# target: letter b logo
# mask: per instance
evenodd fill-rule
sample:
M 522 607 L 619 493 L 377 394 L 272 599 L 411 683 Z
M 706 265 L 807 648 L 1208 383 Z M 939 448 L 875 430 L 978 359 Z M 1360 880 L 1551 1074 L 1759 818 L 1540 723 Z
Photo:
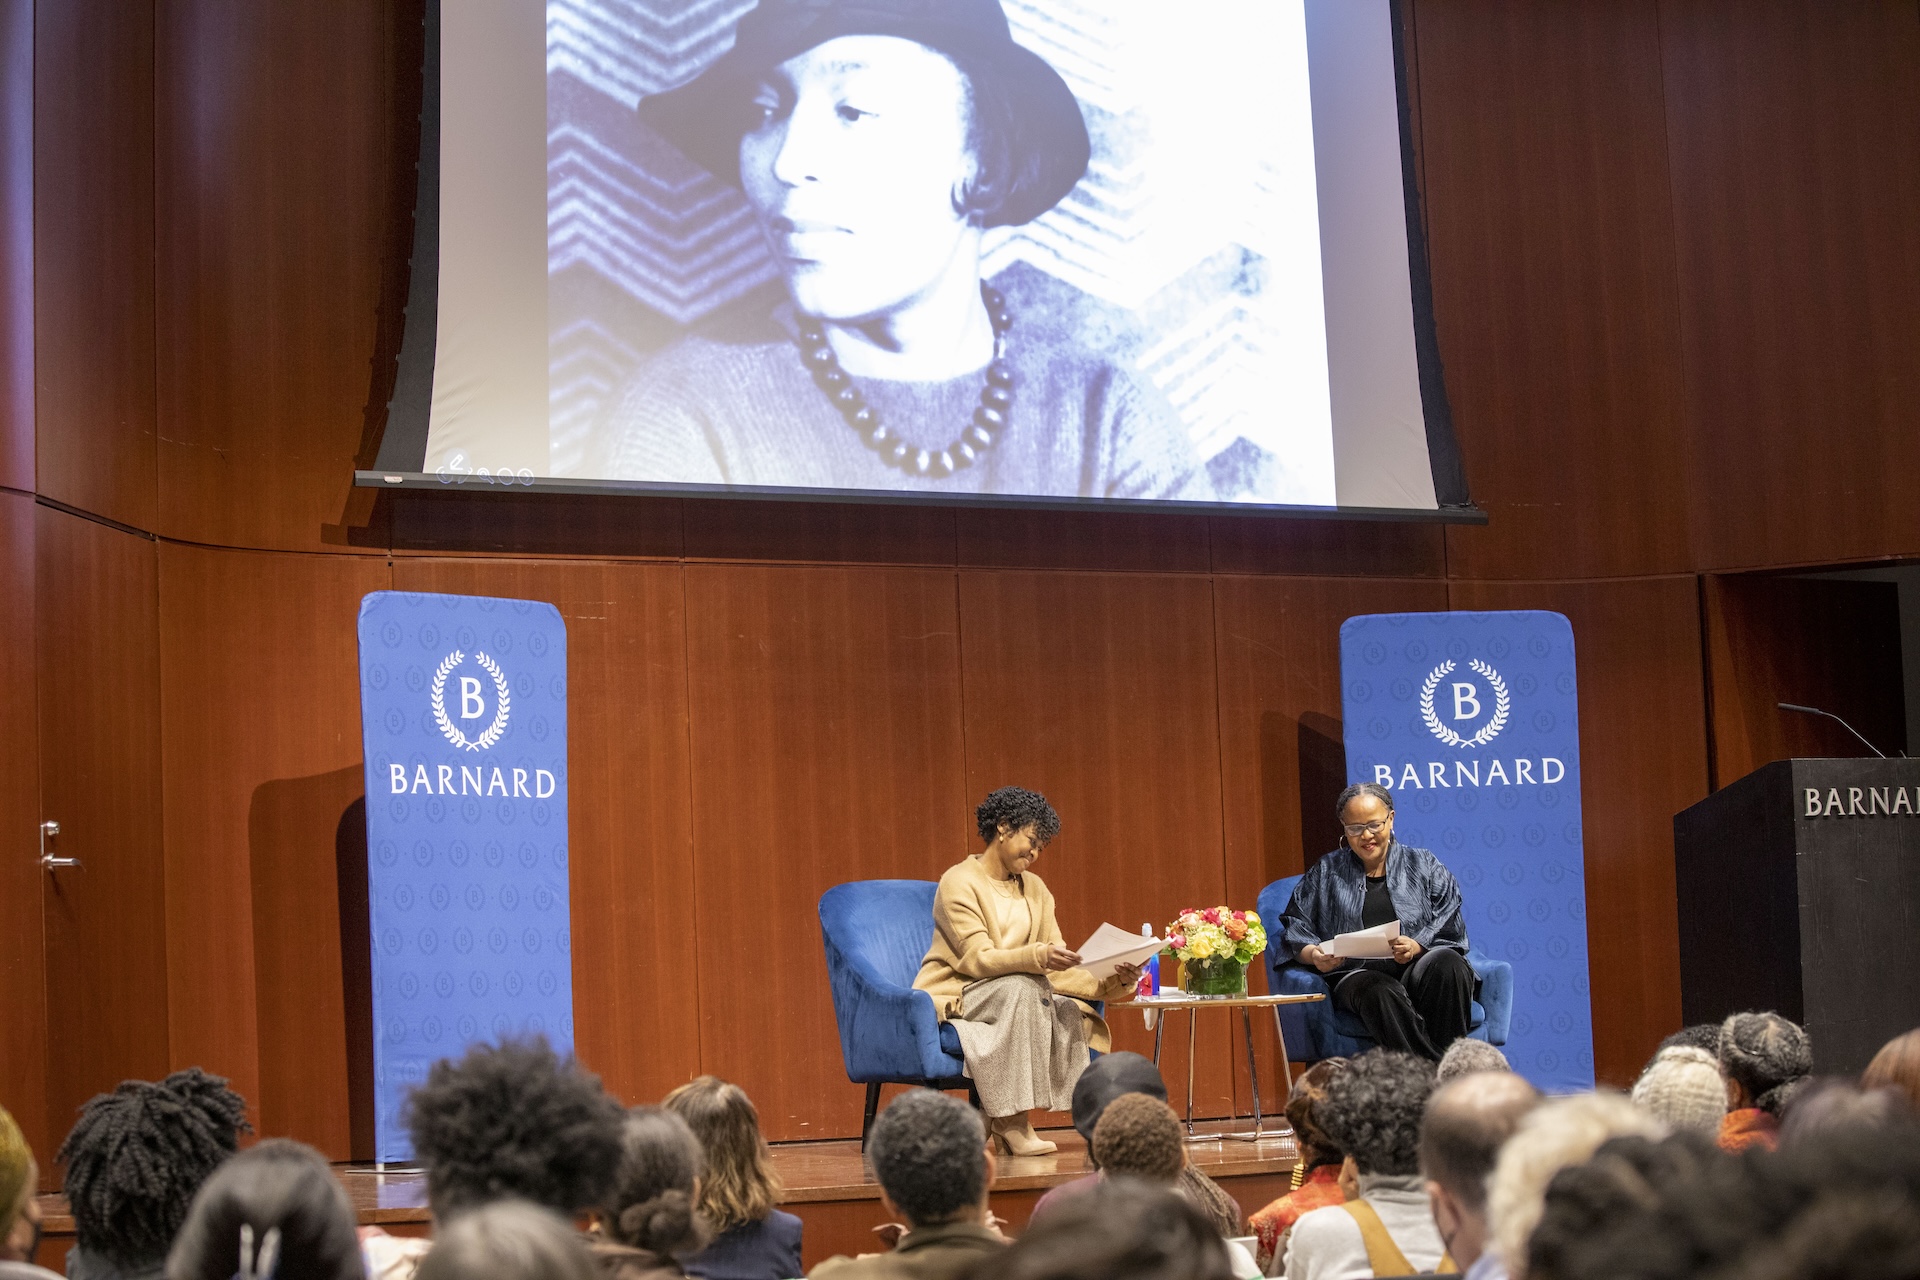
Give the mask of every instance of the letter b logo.
M 462 676 L 460 680 L 461 698 L 461 719 L 478 719 L 484 714 L 484 705 L 480 694 L 481 682 L 478 678 Z M 1457 690 L 1461 686 L 1456 686 L 1456 707 L 1458 704 Z
M 1481 713 L 1482 707 L 1476 695 L 1476 687 L 1473 683 L 1457 682 L 1452 684 L 1454 707 L 1453 717 L 1456 721 L 1473 719 Z

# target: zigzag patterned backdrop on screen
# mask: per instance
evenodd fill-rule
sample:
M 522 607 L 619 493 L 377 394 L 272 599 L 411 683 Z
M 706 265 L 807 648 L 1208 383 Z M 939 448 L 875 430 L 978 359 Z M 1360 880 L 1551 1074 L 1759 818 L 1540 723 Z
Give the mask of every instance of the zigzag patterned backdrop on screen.
M 1280 157 L 1236 141 L 1230 164 L 1170 163 L 1218 132 L 1216 118 L 1168 113 L 1162 5 L 1119 0 L 1004 0 L 1015 37 L 1059 69 L 1083 105 L 1095 147 L 1089 173 L 1065 202 L 1030 225 L 991 234 L 985 268 L 1024 314 L 1046 312 L 1158 386 L 1186 422 L 1224 497 L 1271 502 L 1332 502 L 1331 476 L 1290 458 L 1328 455 L 1323 420 L 1317 448 L 1296 448 L 1287 414 L 1277 298 L 1274 202 L 1287 194 Z M 720 308 L 781 297 L 776 271 L 743 197 L 639 125 L 632 114 L 641 97 L 685 83 L 731 46 L 735 25 L 754 0 L 549 0 L 547 24 L 551 420 L 553 472 L 566 475 L 579 465 L 592 422 L 606 400 L 644 356 Z M 1223 12 L 1266 0 L 1218 0 Z M 1208 57 L 1246 57 L 1223 48 Z

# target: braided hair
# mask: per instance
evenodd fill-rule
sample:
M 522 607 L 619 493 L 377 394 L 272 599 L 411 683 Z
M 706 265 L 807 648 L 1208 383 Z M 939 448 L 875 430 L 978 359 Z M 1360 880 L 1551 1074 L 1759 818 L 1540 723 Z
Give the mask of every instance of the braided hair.
M 128 1081 L 88 1101 L 57 1155 L 66 1168 L 65 1185 L 80 1247 L 124 1268 L 136 1270 L 164 1259 L 188 1212 L 195 1193 L 219 1165 L 235 1152 L 240 1132 L 250 1132 L 244 1099 L 227 1087 L 227 1080 L 193 1068 L 173 1073 L 160 1082 Z

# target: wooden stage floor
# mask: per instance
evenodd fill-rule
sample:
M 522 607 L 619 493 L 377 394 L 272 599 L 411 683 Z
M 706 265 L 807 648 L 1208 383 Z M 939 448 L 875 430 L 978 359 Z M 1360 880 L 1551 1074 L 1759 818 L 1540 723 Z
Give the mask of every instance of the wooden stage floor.
M 808 1268 L 836 1253 L 856 1253 L 873 1249 L 872 1229 L 886 1220 L 875 1181 L 856 1140 L 773 1144 L 773 1160 L 785 1186 L 782 1207 L 806 1221 L 803 1260 Z M 1196 1141 L 1189 1146 L 1189 1157 L 1251 1213 L 1285 1192 L 1298 1152 L 1282 1120 L 1270 1120 L 1281 1132 L 1257 1141 Z M 1024 1226 L 1038 1197 L 1051 1187 L 1085 1176 L 1091 1169 L 1082 1139 L 1071 1128 L 1044 1131 L 1060 1148 L 1056 1154 L 1041 1157 L 1000 1157 L 992 1205 L 1014 1233 Z M 424 1174 L 417 1171 L 382 1171 L 362 1164 L 338 1167 L 362 1225 L 377 1225 L 394 1234 L 426 1234 L 430 1229 Z M 74 1228 L 63 1196 L 40 1198 L 47 1229 L 40 1265 L 59 1268 Z M 1247 1129 L 1251 1121 L 1200 1122 L 1196 1127 L 1200 1134 Z

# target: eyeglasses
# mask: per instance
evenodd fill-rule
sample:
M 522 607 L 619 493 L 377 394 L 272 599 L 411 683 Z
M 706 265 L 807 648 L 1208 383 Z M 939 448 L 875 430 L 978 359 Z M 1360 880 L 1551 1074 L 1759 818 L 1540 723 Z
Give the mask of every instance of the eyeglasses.
M 1357 837 L 1363 835 L 1376 835 L 1391 823 L 1391 818 L 1357 824 L 1343 824 L 1343 828 L 1346 834 L 1351 837 Z

